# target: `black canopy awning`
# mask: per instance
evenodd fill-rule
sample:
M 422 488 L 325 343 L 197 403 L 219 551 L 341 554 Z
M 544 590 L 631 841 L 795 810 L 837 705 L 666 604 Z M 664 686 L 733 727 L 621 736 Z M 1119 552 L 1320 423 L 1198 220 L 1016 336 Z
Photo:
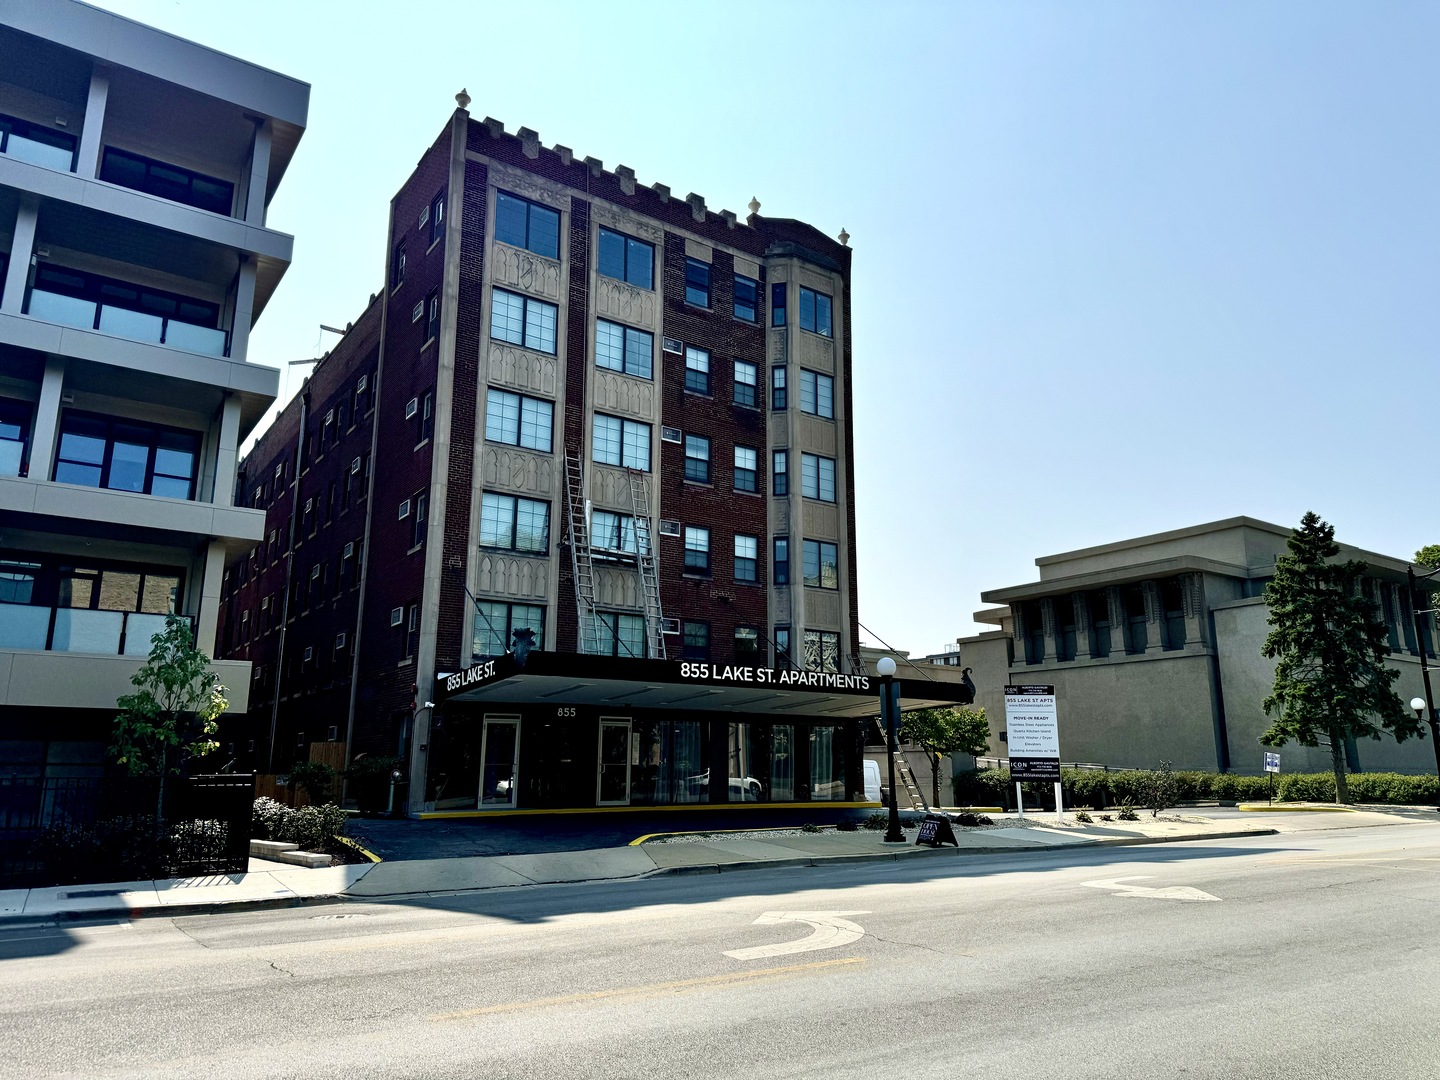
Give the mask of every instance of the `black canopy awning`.
M 713 711 L 825 719 L 865 718 L 878 715 L 880 680 L 873 676 L 800 671 L 710 662 L 620 658 L 570 653 L 532 652 L 522 670 L 510 654 L 478 663 L 460 672 L 437 675 L 433 700 L 437 706 L 488 703 L 598 706 L 602 708 Z M 951 706 L 963 703 L 968 692 L 962 684 L 900 679 L 902 710 Z

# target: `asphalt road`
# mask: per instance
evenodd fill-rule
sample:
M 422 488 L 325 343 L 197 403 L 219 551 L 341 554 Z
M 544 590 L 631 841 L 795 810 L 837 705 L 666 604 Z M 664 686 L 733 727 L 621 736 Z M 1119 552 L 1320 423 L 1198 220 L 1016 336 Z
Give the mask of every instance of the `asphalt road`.
M 1185 1077 L 1426 1078 L 1440 1076 L 1440 971 L 1434 937 L 1440 913 L 1440 823 L 1428 822 L 1198 843 L 766 871 L 609 884 L 511 889 L 415 903 L 363 904 L 89 926 L 23 927 L 0 933 L 0 1076 L 9 1077 L 769 1077 Z M 767 912 L 810 913 L 829 949 L 748 958 L 726 954 L 805 938 L 813 928 L 797 921 L 757 923 Z

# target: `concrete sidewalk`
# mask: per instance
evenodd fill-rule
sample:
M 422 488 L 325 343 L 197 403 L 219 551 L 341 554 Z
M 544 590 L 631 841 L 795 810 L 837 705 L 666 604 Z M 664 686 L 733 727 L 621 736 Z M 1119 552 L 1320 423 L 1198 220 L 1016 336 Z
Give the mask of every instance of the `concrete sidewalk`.
M 512 886 L 615 880 L 665 873 L 719 873 L 750 869 L 923 858 L 949 858 L 1073 847 L 1145 844 L 1272 834 L 1279 830 L 1265 821 L 1148 821 L 1058 825 L 1050 814 L 1020 822 L 1012 815 L 997 815 L 1001 828 L 955 829 L 960 847 L 924 848 L 914 845 L 915 825 L 907 828 L 907 844 L 885 844 L 882 831 L 824 831 L 729 837 L 719 832 L 681 838 L 655 837 L 621 846 L 508 855 L 395 861 L 314 869 L 267 867 L 250 873 L 201 878 L 59 886 L 0 892 L 0 928 L 8 924 L 218 913 L 340 901 L 439 895 Z M 1375 823 L 1399 823 L 1404 820 L 1366 814 Z

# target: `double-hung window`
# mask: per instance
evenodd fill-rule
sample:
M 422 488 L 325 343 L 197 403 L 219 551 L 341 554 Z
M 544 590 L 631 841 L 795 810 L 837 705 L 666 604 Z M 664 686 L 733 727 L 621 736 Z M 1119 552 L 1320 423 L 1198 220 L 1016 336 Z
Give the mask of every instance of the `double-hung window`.
M 710 463 L 710 438 L 696 435 L 686 435 L 685 442 L 684 480 L 692 482 L 701 483 L 709 483 L 711 478 Z
M 752 448 L 736 446 L 734 450 L 734 490 L 744 492 L 758 492 L 758 451 Z
M 736 274 L 734 278 L 733 300 L 734 318 L 753 323 L 758 322 L 758 306 L 759 284 L 756 280 Z
M 492 297 L 491 337 L 550 355 L 556 354 L 556 341 L 558 310 L 556 305 L 499 289 L 493 289 Z
M 771 294 L 772 327 L 782 327 L 786 325 L 786 308 L 787 286 L 784 282 L 772 283 Z
M 403 241 L 396 244 L 392 253 L 390 283 L 392 290 L 403 283 L 407 266 L 406 247 Z
M 736 359 L 733 363 L 734 373 L 734 385 L 733 392 L 735 404 L 753 408 L 758 407 L 758 368 L 756 364 Z
M 421 401 L 417 445 L 432 438 L 434 429 L 434 392 L 427 392 Z
M 648 243 L 602 227 L 599 231 L 598 271 L 600 275 L 624 281 L 639 288 L 653 289 L 654 246 Z
M 486 426 L 486 441 L 511 445 L 548 453 L 552 450 L 553 413 L 554 405 L 549 402 L 504 391 L 491 389 L 487 393 Z
M 835 479 L 835 459 L 806 453 L 802 453 L 802 496 L 832 503 L 836 500 Z
M 832 298 L 827 295 L 801 286 L 800 291 L 800 328 L 824 336 L 832 336 L 831 314 L 832 310 Z
M 758 537 L 737 534 L 734 539 L 734 574 L 736 582 L 759 582 L 758 569 Z
M 497 195 L 495 234 L 497 240 L 551 259 L 559 258 L 559 230 L 560 216 L 557 211 L 511 194 L 500 191 Z
M 693 660 L 708 660 L 710 656 L 710 627 L 707 622 L 686 620 L 682 625 L 682 658 Z
M 653 378 L 653 335 L 648 332 L 604 320 L 597 320 L 595 354 L 598 367 L 646 379 Z
M 427 299 L 426 307 L 427 315 L 426 342 L 438 337 L 440 326 L 440 302 L 438 290 L 432 290 Z
M 472 654 L 474 658 L 498 657 L 508 653 L 515 630 L 528 629 L 533 630 L 537 644 L 544 642 L 544 608 L 541 606 L 482 600 L 476 602 Z
M 774 581 L 776 586 L 788 585 L 790 581 L 790 564 L 788 542 L 788 537 L 776 537 L 773 541 L 773 552 L 772 561 Z
M 771 378 L 771 406 L 773 410 L 778 411 L 786 410 L 788 406 L 788 387 L 787 368 L 783 364 L 772 367 Z
M 698 574 L 710 574 L 710 533 L 709 528 L 686 526 L 684 530 L 684 557 L 683 568 L 685 573 Z
M 807 586 L 833 590 L 838 589 L 838 551 L 836 543 L 806 539 L 803 543 L 803 583 Z
M 772 493 L 776 496 L 783 496 L 788 495 L 788 450 L 779 449 L 772 452 Z
M 443 236 L 446 202 L 444 188 L 434 198 L 431 205 L 429 219 L 429 241 L 432 245 Z
M 422 491 L 413 496 L 412 529 L 411 548 L 422 546 L 426 537 L 428 510 L 428 494 Z
M 596 463 L 650 471 L 651 428 L 648 424 L 597 413 L 594 416 L 592 438 L 592 458 Z
M 828 419 L 834 419 L 834 379 L 830 376 L 801 368 L 800 407 L 802 412 Z
M 482 494 L 482 510 L 479 542 L 481 547 L 537 554 L 547 554 L 549 543 L 550 502 L 488 492 Z
M 57 482 L 154 495 L 185 500 L 192 499 L 200 446 L 199 434 L 69 411 L 62 416 L 59 446 L 53 479 Z
M 685 273 L 685 302 L 694 306 L 705 308 L 710 308 L 711 268 L 709 264 L 695 259 L 687 258 Z
M 645 618 L 641 615 L 602 611 L 597 613 L 597 628 L 599 632 L 599 651 L 601 655 L 641 658 L 647 657 L 647 640 Z
M 685 355 L 686 365 L 684 389 L 688 392 L 704 395 L 710 394 L 710 353 L 705 350 L 687 346 Z

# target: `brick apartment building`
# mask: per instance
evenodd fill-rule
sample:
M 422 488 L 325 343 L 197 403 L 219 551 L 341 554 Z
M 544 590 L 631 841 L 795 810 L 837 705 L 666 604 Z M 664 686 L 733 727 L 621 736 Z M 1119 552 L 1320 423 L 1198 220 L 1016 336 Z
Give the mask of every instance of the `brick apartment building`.
M 322 740 L 402 759 L 411 812 L 683 803 L 850 801 L 861 799 L 860 721 L 876 712 L 875 691 L 859 666 L 854 538 L 850 249 L 800 221 L 710 211 L 701 196 L 638 183 L 632 169 L 542 145 L 536 132 L 471 119 L 463 93 L 453 117 L 392 201 L 384 287 L 242 464 L 241 499 L 267 511 L 267 540 L 230 567 L 225 590 L 225 654 L 255 662 L 248 730 L 233 734 L 243 763 L 281 772 Z

